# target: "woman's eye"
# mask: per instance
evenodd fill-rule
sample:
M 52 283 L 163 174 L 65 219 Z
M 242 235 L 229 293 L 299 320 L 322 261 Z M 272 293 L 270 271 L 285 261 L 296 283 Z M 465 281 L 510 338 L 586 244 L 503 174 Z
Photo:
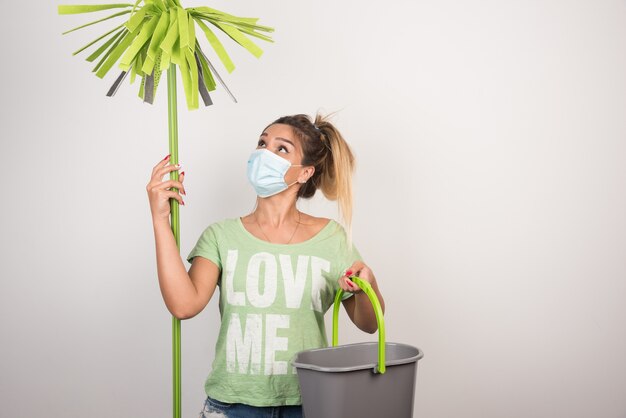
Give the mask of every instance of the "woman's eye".
M 288 153 L 288 152 L 287 148 L 283 146 L 279 146 L 278 151 L 279 149 L 279 153 L 280 152 Z
M 265 142 L 263 140 L 259 140 L 257 146 L 257 147 L 261 147 L 265 146 Z

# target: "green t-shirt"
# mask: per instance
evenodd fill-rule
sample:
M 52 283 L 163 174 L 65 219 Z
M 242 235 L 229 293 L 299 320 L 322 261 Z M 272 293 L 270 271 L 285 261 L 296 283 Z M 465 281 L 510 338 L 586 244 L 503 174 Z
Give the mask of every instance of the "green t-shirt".
M 340 277 L 360 256 L 355 247 L 348 249 L 346 233 L 341 225 L 332 220 L 319 232 L 307 241 L 293 244 L 274 244 L 258 239 L 247 231 L 239 218 L 214 223 L 205 229 L 186 259 L 190 264 L 195 256 L 201 256 L 215 263 L 220 269 L 219 285 L 221 323 L 212 370 L 204 385 L 208 396 L 224 402 L 262 406 L 301 405 L 299 385 L 295 368 L 290 364 L 297 351 L 328 346 L 323 317 L 325 312 L 332 306 Z

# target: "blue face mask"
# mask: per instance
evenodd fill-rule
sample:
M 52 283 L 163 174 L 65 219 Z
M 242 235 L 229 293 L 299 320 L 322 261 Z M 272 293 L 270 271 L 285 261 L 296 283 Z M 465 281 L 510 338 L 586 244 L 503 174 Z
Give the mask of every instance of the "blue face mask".
M 248 179 L 259 197 L 270 197 L 283 191 L 298 181 L 288 185 L 284 179 L 284 175 L 291 166 L 303 166 L 301 165 L 293 165 L 287 160 L 266 149 L 258 149 L 251 154 L 247 164 L 247 173 Z

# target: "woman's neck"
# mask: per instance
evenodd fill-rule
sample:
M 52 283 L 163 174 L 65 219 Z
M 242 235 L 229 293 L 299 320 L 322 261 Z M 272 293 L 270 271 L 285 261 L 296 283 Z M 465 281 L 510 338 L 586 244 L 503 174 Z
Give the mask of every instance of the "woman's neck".
M 270 226 L 275 228 L 279 228 L 283 225 L 297 222 L 299 216 L 295 196 L 283 195 L 278 195 L 267 198 L 263 198 L 257 197 L 257 207 L 251 216 L 254 216 L 256 221 L 262 224 Z

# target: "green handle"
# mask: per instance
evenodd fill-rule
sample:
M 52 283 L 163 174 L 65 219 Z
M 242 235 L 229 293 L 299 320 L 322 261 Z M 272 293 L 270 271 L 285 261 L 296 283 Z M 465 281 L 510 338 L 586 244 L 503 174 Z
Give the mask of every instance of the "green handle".
M 375 311 L 378 328 L 378 365 L 374 371 L 381 374 L 385 373 L 386 368 L 385 363 L 385 332 L 383 312 L 376 294 L 369 283 L 355 276 L 353 276 L 349 279 L 359 286 L 368 297 Z M 338 343 L 338 317 L 340 304 L 342 296 L 345 292 L 340 288 L 337 292 L 334 302 L 333 315 L 333 323 L 332 346 L 336 346 Z
M 181 321 L 172 315 L 172 344 L 173 398 L 173 418 L 181 418 L 182 414 L 182 410 L 181 365 Z M 176 66 L 171 63 L 167 73 L 168 97 L 168 118 L 169 138 L 170 164 L 178 164 L 178 131 L 176 77 Z M 178 200 L 170 198 L 171 212 L 171 225 L 178 249 L 180 250 L 180 232 L 179 209 Z M 178 171 L 175 170 L 170 173 L 170 180 L 178 180 L 179 176 Z M 174 188 L 171 190 L 178 190 Z

